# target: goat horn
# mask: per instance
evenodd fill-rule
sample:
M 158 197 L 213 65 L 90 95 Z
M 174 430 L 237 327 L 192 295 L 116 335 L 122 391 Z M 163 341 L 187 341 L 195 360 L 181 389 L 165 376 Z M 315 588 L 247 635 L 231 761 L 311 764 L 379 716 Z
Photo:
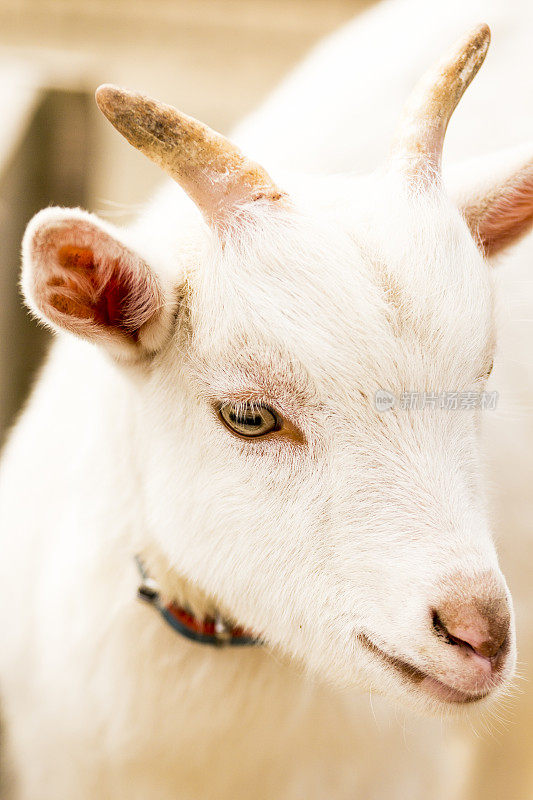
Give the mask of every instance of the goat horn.
M 100 109 L 110 122 L 132 145 L 160 167 L 184 189 L 209 222 L 219 221 L 238 205 L 262 198 L 278 200 L 282 195 L 264 169 L 246 158 L 229 140 L 200 122 L 167 105 L 133 92 L 110 85 L 101 85 L 96 92 L 96 101 Z
M 457 43 L 450 54 L 424 76 L 409 99 L 405 108 L 399 132 L 393 145 L 392 159 L 401 161 L 411 179 L 428 183 L 435 182 L 439 179 L 444 138 L 449 120 L 458 103 L 483 63 L 490 43 L 490 28 L 484 24 L 474 29 Z

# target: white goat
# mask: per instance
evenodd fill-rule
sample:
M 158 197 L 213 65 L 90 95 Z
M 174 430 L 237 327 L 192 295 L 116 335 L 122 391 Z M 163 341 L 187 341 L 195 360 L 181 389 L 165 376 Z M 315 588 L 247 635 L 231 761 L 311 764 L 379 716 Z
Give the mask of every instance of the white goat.
M 452 798 L 468 790 L 468 739 L 446 739 L 446 752 L 437 752 L 442 735 L 433 719 L 414 721 L 409 754 L 383 700 L 376 704 L 377 726 L 361 686 L 428 712 L 489 706 L 504 692 L 514 672 L 515 644 L 510 598 L 492 543 L 481 475 L 478 410 L 432 408 L 376 410 L 377 391 L 433 393 L 454 392 L 476 401 L 491 370 L 495 343 L 492 276 L 486 260 L 525 234 L 533 218 L 533 146 L 516 149 L 460 170 L 449 200 L 439 175 L 443 138 L 450 115 L 483 61 L 490 40 L 486 26 L 478 26 L 419 86 L 408 105 L 387 165 L 364 177 L 295 174 L 375 164 L 400 92 L 440 41 L 470 23 L 475 4 L 448 2 L 441 25 L 433 5 L 410 0 L 380 6 L 326 44 L 235 136 L 269 171 L 246 159 L 228 140 L 169 107 L 111 86 L 98 90 L 98 105 L 119 131 L 182 186 L 167 186 L 130 229 L 120 231 L 81 210 L 46 209 L 31 221 L 23 245 L 25 299 L 38 317 L 61 333 L 4 456 L 0 488 L 2 623 L 0 674 L 7 755 L 16 800 L 264 798 Z M 479 123 L 469 138 L 476 146 L 494 135 L 489 106 L 478 96 Z M 527 11 L 514 27 L 506 17 L 508 73 L 519 70 L 516 39 Z M 524 797 L 525 761 L 516 755 L 516 798 Z M 435 16 L 433 40 L 413 28 L 430 13 Z M 505 445 L 493 419 L 501 459 L 512 458 L 514 442 Z M 483 12 L 498 31 L 498 4 Z M 136 600 L 140 569 L 143 593 L 155 606 Z M 517 98 L 504 119 L 520 118 Z M 382 106 L 383 120 L 364 105 Z

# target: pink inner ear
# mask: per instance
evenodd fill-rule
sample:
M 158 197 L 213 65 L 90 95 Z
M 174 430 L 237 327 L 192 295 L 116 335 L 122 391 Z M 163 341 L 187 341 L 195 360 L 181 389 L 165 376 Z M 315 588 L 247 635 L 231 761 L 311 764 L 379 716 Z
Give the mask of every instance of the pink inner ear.
M 132 295 L 133 283 L 130 276 L 129 287 L 117 258 L 106 264 L 105 270 L 98 270 L 93 252 L 90 248 L 64 245 L 57 251 L 57 262 L 61 270 L 48 281 L 48 286 L 54 290 L 49 294 L 48 301 L 53 308 L 72 319 L 76 318 L 89 321 L 97 325 L 120 330 L 136 341 L 138 337 L 139 319 L 132 319 L 131 309 L 136 303 Z
M 523 235 L 533 223 L 533 169 L 527 169 L 515 175 L 504 187 L 499 187 L 493 195 L 486 198 L 480 211 L 476 214 L 477 230 L 482 245 L 487 255 L 493 255 L 512 243 Z
M 57 325 L 87 338 L 115 338 L 137 343 L 142 326 L 154 317 L 163 306 L 163 294 L 157 278 L 144 261 L 108 233 L 86 220 L 66 220 L 51 226 L 43 226 L 34 235 L 31 252 L 33 285 L 32 292 L 35 303 L 46 318 Z

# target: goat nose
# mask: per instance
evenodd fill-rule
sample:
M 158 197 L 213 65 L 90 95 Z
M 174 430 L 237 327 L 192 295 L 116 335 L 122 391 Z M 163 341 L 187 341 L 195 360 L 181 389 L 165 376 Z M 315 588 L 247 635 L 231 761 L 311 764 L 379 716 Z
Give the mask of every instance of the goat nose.
M 510 626 L 510 612 L 506 599 L 501 595 L 493 599 L 479 597 L 466 601 L 463 597 L 456 600 L 449 598 L 437 609 L 433 609 L 432 620 L 435 633 L 451 645 L 461 646 L 492 662 L 501 654 L 507 642 Z

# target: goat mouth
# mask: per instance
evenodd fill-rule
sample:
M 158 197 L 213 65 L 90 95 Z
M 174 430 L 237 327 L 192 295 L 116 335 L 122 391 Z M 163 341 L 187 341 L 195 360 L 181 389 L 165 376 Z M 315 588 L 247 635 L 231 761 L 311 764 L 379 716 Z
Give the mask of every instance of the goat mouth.
M 445 702 L 455 704 L 467 704 L 482 700 L 490 694 L 490 689 L 482 692 L 469 692 L 455 688 L 406 661 L 390 654 L 383 650 L 364 634 L 359 634 L 357 638 L 360 643 L 375 656 L 383 662 L 392 667 L 412 684 L 432 697 Z

